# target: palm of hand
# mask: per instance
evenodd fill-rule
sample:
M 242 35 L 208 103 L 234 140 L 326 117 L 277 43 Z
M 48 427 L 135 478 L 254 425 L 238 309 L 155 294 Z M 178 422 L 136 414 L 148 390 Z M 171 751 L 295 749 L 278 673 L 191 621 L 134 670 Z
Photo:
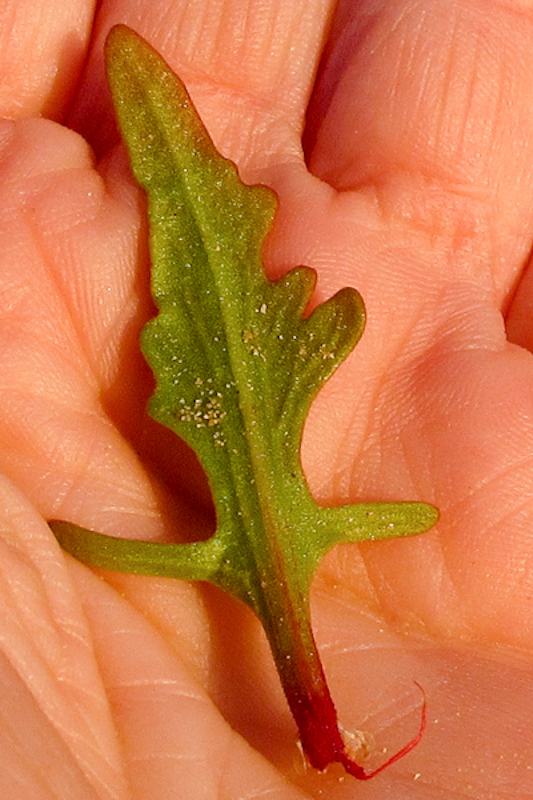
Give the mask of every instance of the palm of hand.
M 110 533 L 147 538 L 205 534 L 211 519 L 202 481 L 183 452 L 143 416 L 151 378 L 138 353 L 136 333 L 150 311 L 142 201 L 111 131 L 107 95 L 96 94 L 101 40 L 96 36 L 86 75 L 66 122 L 85 132 L 101 157 L 96 169 L 80 136 L 43 119 L 4 123 L 0 126 L 2 209 L 0 457 L 4 503 L 2 548 L 4 753 L 10 768 L 0 777 L 25 796 L 120 797 L 235 797 L 269 789 L 273 796 L 381 797 L 394 786 L 395 797 L 502 796 L 527 791 L 528 766 L 522 736 L 528 721 L 527 668 L 532 633 L 529 471 L 532 431 L 531 356 L 506 342 L 501 308 L 516 341 L 527 346 L 527 268 L 516 296 L 511 298 L 530 246 L 531 144 L 526 113 L 530 71 L 522 64 L 529 20 L 501 26 L 506 10 L 485 19 L 482 39 L 443 33 L 451 20 L 433 11 L 424 34 L 436 47 L 417 63 L 416 15 L 382 14 L 356 43 L 362 20 L 346 18 L 331 31 L 329 60 L 308 119 L 309 173 L 298 152 L 299 131 L 325 13 L 319 2 L 306 16 L 293 5 L 275 38 L 263 32 L 264 67 L 253 48 L 237 58 L 231 25 L 214 50 L 196 48 L 185 8 L 172 11 L 176 37 L 166 50 L 157 40 L 157 4 L 151 4 L 142 25 L 101 7 L 102 30 L 113 21 L 129 22 L 158 47 L 186 80 L 220 149 L 239 163 L 245 181 L 263 181 L 278 191 L 281 209 L 265 255 L 271 276 L 302 262 L 318 269 L 320 300 L 345 284 L 355 285 L 366 299 L 369 321 L 363 341 L 315 402 L 307 424 L 302 459 L 316 499 L 338 503 L 363 499 L 421 499 L 436 503 L 444 514 L 438 530 L 416 539 L 335 550 L 317 576 L 313 600 L 315 627 L 343 723 L 379 731 L 392 748 L 408 739 L 417 718 L 407 714 L 420 701 L 411 684 L 418 679 L 428 695 L 431 725 L 415 754 L 363 787 L 336 773 L 305 773 L 298 763 L 293 730 L 260 632 L 247 612 L 214 591 L 178 583 L 111 575 L 105 583 L 60 554 L 42 519 L 62 516 Z M 456 12 L 457 31 L 474 30 L 482 17 Z M 410 77 L 392 81 L 403 56 Z M 454 46 L 458 73 L 443 68 Z M 53 105 L 66 108 L 66 84 Z M 498 42 L 499 62 L 493 63 L 492 42 Z M 213 93 L 206 74 L 223 87 Z M 273 761 L 272 767 L 246 741 Z

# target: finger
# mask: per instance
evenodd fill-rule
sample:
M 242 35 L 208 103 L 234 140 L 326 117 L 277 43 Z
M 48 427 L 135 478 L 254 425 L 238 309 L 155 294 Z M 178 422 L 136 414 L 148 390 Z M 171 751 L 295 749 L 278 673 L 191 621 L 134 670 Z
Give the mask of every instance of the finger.
M 493 283 L 500 302 L 504 302 L 529 251 L 533 192 L 533 50 L 533 6 L 523 2 L 475 2 L 405 3 L 400 0 L 377 4 L 364 0 L 358 3 L 342 3 L 330 39 L 330 48 L 312 105 L 308 143 L 312 171 L 339 189 L 372 188 L 378 195 L 382 217 L 392 227 L 418 233 L 419 247 L 433 250 L 433 275 L 460 276 Z M 439 245 L 443 245 L 447 256 L 440 258 Z
M 305 110 L 330 12 L 331 0 L 297 0 L 289 3 L 279 0 L 267 3 L 257 0 L 195 0 L 185 3 L 147 2 L 134 10 L 128 0 L 115 0 L 103 4 L 98 20 L 95 44 L 71 119 L 72 124 L 87 137 L 97 149 L 108 146 L 112 117 L 109 105 L 99 114 L 96 107 L 100 98 L 106 93 L 102 54 L 103 39 L 112 25 L 119 22 L 130 25 L 158 50 L 185 82 L 217 146 L 223 144 L 224 154 L 237 161 L 242 170 L 251 158 L 267 162 L 288 148 L 300 153 L 300 138 Z
M 113 175 L 107 173 L 107 185 L 93 170 L 87 145 L 70 131 L 48 120 L 4 121 L 0 127 L 0 289 L 0 470 L 21 488 L 46 517 L 78 518 L 82 507 L 86 525 L 101 529 L 103 522 L 89 517 L 111 507 L 118 529 L 135 537 L 136 524 L 148 536 L 160 506 L 138 457 L 120 434 L 126 431 L 139 445 L 144 433 L 144 402 L 149 391 L 148 368 L 142 364 L 137 339 L 140 321 L 148 315 L 148 288 L 143 289 L 139 301 L 137 206 L 134 198 L 117 189 Z
M 3 797 L 70 797 L 74 798 L 124 797 L 126 790 L 123 776 L 117 767 L 120 751 L 91 642 L 91 636 L 80 604 L 75 599 L 72 580 L 48 528 L 24 496 L 3 476 L 0 480 L 1 569 L 0 574 L 0 603 L 3 610 L 1 624 L 2 649 L 0 661 L 2 709 L 0 713 L 0 727 L 2 742 L 0 792 Z M 109 793 L 99 794 L 104 786 Z
M 190 668 L 181 650 L 170 645 L 166 637 L 130 604 L 78 564 L 74 566 L 77 583 L 91 627 L 98 633 L 95 639 L 96 654 L 122 748 L 122 766 L 137 798 L 158 798 L 178 796 L 182 798 L 215 797 L 267 797 L 273 800 L 304 800 L 307 796 L 296 788 L 244 739 L 238 727 L 250 728 L 249 704 L 244 715 L 245 724 L 230 726 L 214 705 L 212 695 L 218 693 L 216 684 L 220 678 L 209 676 L 210 694 L 200 685 L 194 673 L 205 672 L 207 661 L 198 667 L 198 652 L 194 669 Z M 259 720 L 259 741 L 279 763 L 285 756 L 280 752 L 287 739 L 294 744 L 294 730 L 278 718 L 274 734 L 267 724 L 273 720 Z M 182 626 L 195 635 L 189 622 L 182 619 Z M 255 695 L 263 693 L 264 681 L 262 686 L 254 685 Z M 154 616 L 153 598 L 147 616 Z M 242 684 L 237 698 L 243 701 Z M 236 626 L 232 625 L 234 643 Z M 166 590 L 165 604 L 170 600 Z
M 22 3 L 17 0 L 5 0 L 0 11 L 0 115 L 9 118 L 39 115 L 60 119 L 70 100 L 85 57 L 85 52 L 90 33 L 95 4 L 93 0 L 61 0 L 51 3 L 47 0 L 30 0 Z

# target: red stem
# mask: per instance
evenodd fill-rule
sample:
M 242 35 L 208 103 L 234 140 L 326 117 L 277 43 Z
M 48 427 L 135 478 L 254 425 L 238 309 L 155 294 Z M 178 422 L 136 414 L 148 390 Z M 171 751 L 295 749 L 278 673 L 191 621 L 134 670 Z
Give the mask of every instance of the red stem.
M 409 753 L 420 742 L 426 727 L 426 701 L 424 697 L 419 728 L 417 735 L 384 763 L 372 771 L 367 771 L 350 756 L 340 731 L 335 707 L 328 687 L 308 616 L 301 613 L 297 619 L 288 613 L 284 620 L 292 622 L 280 640 L 270 628 L 272 650 L 287 700 L 298 728 L 303 751 L 312 766 L 322 772 L 331 763 L 340 763 L 349 774 L 360 780 L 370 779 Z
M 372 771 L 367 771 L 348 754 L 339 729 L 336 710 L 324 678 L 321 690 L 308 693 L 295 689 L 285 691 L 293 715 L 299 729 L 300 738 L 305 755 L 313 767 L 323 772 L 330 763 L 339 762 L 349 774 L 360 780 L 367 780 L 375 776 L 410 752 L 420 741 L 424 733 L 427 721 L 425 696 L 422 707 L 420 725 L 416 736 L 384 763 Z

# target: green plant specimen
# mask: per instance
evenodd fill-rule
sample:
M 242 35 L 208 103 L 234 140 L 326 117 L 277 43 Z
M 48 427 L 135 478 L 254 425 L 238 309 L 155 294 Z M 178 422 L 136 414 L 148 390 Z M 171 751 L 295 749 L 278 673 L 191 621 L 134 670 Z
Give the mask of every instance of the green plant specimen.
M 316 277 L 311 268 L 296 268 L 275 283 L 266 278 L 261 261 L 261 246 L 273 217 L 277 198 L 268 188 L 243 185 L 233 164 L 219 155 L 190 102 L 186 90 L 162 59 L 138 36 L 123 25 L 113 28 L 106 43 L 107 71 L 122 134 L 127 144 L 134 174 L 148 195 L 153 295 L 160 314 L 143 328 L 142 349 L 156 376 L 157 386 L 149 408 L 150 414 L 192 446 L 206 471 L 215 500 L 217 532 L 207 541 L 173 545 L 119 539 L 88 531 L 66 522 L 51 523 L 56 536 L 66 550 L 88 565 L 119 571 L 211 582 L 251 606 L 264 626 L 290 708 L 297 724 L 303 749 L 312 765 L 320 770 L 336 760 L 357 778 L 366 779 L 386 766 L 369 773 L 351 759 L 343 740 L 312 632 L 308 599 L 311 580 L 321 558 L 334 544 L 410 535 L 428 530 L 437 520 L 437 510 L 424 503 L 361 504 L 334 508 L 320 507 L 311 497 L 300 463 L 301 432 L 311 401 L 334 370 L 353 349 L 364 329 L 364 307 L 358 292 L 345 288 L 304 318 Z M 387 765 L 411 749 L 421 736 L 417 737 L 388 761 Z

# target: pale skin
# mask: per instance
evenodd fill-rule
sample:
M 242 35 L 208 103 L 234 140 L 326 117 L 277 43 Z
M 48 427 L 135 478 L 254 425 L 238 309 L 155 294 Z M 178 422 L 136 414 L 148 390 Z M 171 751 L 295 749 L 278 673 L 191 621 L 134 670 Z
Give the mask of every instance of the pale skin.
M 0 17 L 0 104 L 7 121 L 0 123 L 0 470 L 1 513 L 0 562 L 0 795 L 25 798 L 127 799 L 318 798 L 506 798 L 533 794 L 531 743 L 533 620 L 533 349 L 531 251 L 533 228 L 533 5 L 530 0 L 363 0 L 337 4 L 324 0 L 103 0 L 97 14 L 86 0 L 14 2 Z M 333 768 L 321 776 L 301 763 L 294 728 L 258 624 L 242 606 L 212 589 L 171 581 L 91 572 L 60 551 L 45 522 L 58 517 L 114 535 L 177 541 L 209 533 L 211 522 L 208 494 L 200 472 L 177 442 L 145 417 L 151 377 L 138 352 L 137 331 L 151 314 L 144 207 L 115 131 L 102 70 L 102 41 L 113 22 L 129 24 L 158 49 L 186 83 L 220 151 L 235 160 L 245 181 L 266 183 L 280 195 L 280 211 L 264 253 L 267 271 L 273 278 L 299 263 L 318 271 L 318 301 L 347 284 L 359 288 L 368 309 L 368 328 L 352 356 L 321 393 L 307 421 L 302 456 L 309 483 L 318 501 L 426 500 L 440 506 L 442 517 L 437 529 L 414 539 L 339 548 L 325 560 L 313 586 L 314 625 L 343 725 L 376 735 L 373 766 L 417 731 L 421 683 L 427 697 L 428 727 L 422 742 L 409 756 L 364 785 Z

